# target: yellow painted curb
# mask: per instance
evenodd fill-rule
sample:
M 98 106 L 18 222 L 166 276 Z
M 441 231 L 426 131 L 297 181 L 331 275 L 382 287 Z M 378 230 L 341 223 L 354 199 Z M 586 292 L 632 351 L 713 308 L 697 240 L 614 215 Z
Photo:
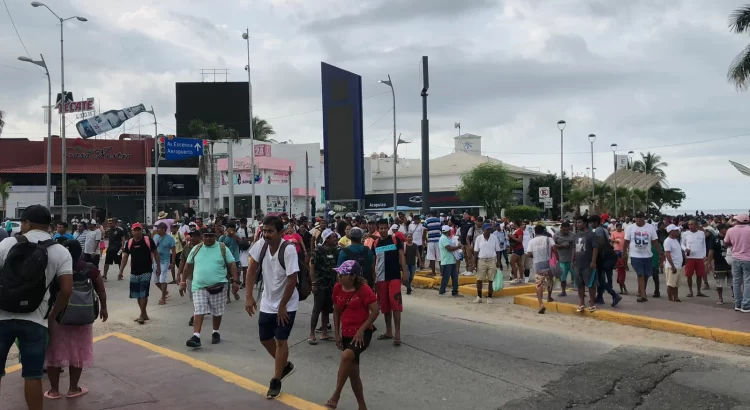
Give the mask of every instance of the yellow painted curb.
M 436 279 L 438 284 L 440 282 L 436 278 L 430 277 L 419 276 L 415 276 L 412 281 L 412 286 L 420 288 L 427 288 L 429 289 L 434 287 L 436 283 Z
M 195 359 L 187 355 L 159 346 L 150 343 L 140 339 L 121 333 L 114 332 L 94 338 L 94 343 L 110 337 L 116 337 L 120 339 L 145 348 L 154 352 L 170 358 L 190 365 L 213 375 L 227 382 L 231 383 L 260 395 L 265 396 L 268 387 L 200 360 Z M 284 393 L 276 400 L 298 410 L 323 410 L 327 408 L 286 393 Z M 10 367 L 6 369 L 6 373 L 19 370 L 22 366 L 19 364 Z
M 493 292 L 493 297 L 515 296 L 516 295 L 527 294 L 535 292 L 535 285 L 508 286 L 506 285 L 500 292 Z M 472 285 L 459 286 L 459 294 L 473 297 L 477 295 L 476 284 Z M 488 292 L 486 283 L 483 283 L 482 297 L 487 296 Z
M 683 323 L 674 321 L 607 310 L 601 310 L 591 313 L 586 310 L 581 313 L 576 312 L 577 306 L 569 303 L 551 302 L 545 302 L 548 312 L 553 312 L 588 317 L 603 321 L 678 334 L 711 340 L 722 343 L 746 346 L 750 346 L 750 333 L 727 330 Z M 514 299 L 514 304 L 538 309 L 538 302 L 535 296 L 529 295 L 516 295 Z

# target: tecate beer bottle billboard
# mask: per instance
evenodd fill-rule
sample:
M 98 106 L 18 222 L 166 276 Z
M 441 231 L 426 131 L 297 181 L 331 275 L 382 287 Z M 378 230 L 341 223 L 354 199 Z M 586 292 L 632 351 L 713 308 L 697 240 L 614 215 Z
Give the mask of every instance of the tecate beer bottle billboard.
M 103 133 L 110 131 L 119 127 L 126 121 L 141 113 L 146 111 L 145 106 L 141 104 L 136 106 L 131 107 L 120 110 L 111 110 L 90 118 L 79 121 L 76 125 L 77 130 L 83 139 L 91 138 Z

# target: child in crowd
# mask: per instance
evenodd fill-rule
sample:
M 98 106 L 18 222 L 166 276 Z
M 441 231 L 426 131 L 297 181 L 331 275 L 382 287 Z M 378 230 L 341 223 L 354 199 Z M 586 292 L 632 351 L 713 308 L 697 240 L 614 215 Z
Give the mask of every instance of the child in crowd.
M 617 262 L 616 266 L 617 274 L 617 282 L 620 288 L 620 295 L 628 295 L 626 284 L 625 285 L 626 273 L 625 262 L 621 254 Z

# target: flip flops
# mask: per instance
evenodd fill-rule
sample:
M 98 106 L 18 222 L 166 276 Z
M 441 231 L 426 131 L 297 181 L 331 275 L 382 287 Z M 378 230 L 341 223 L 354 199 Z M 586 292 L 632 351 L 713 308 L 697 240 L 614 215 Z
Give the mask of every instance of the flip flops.
M 309 345 L 317 345 L 318 343 L 318 341 L 316 339 L 312 338 L 308 338 L 307 341 Z
M 66 398 L 70 399 L 82 396 L 88 393 L 89 391 L 87 388 L 83 387 L 79 387 L 80 391 L 75 393 L 66 395 Z
M 336 409 L 337 407 L 337 402 L 334 401 L 329 399 L 326 403 L 325 406 L 330 409 Z
M 387 336 L 386 334 L 382 334 L 377 337 L 377 340 L 388 340 L 393 339 L 393 336 Z
M 48 399 L 53 400 L 57 400 L 62 398 L 63 397 L 61 394 L 57 396 L 51 396 L 50 394 L 51 390 L 48 390 L 44 392 L 43 396 Z

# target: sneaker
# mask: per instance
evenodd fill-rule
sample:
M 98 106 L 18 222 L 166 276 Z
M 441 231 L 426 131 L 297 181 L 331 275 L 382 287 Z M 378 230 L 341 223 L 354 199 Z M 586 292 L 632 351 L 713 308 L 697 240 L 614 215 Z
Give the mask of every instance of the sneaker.
M 444 291 L 443 293 L 439 293 L 438 296 L 445 296 L 446 294 Z M 739 310 L 738 308 L 737 310 Z
M 192 348 L 200 348 L 201 346 L 201 342 L 200 338 L 194 335 L 186 342 L 186 346 Z
M 291 362 L 287 362 L 287 364 L 283 370 L 281 379 L 282 381 L 284 380 L 295 372 L 295 370 L 296 370 L 294 366 Z
M 617 296 L 613 301 L 611 305 L 612 307 L 616 307 L 620 302 L 623 298 L 622 296 L 618 295 Z
M 407 295 L 411 295 L 412 294 L 412 290 L 411 289 L 407 289 L 406 293 Z
M 660 298 L 660 293 L 658 290 L 654 292 L 652 296 L 654 297 L 652 298 Z
M 481 304 L 482 302 L 482 298 L 478 296 L 475 299 L 475 303 Z
M 268 399 L 274 399 L 278 398 L 282 391 L 282 385 L 281 380 L 273 378 L 270 382 L 269 388 L 267 392 L 266 397 Z
M 741 311 L 741 308 L 737 307 L 735 307 L 734 310 L 737 311 Z
M 750 309 L 740 309 L 740 312 L 745 313 L 750 313 Z
M 487 297 L 486 299 L 486 303 L 489 304 L 493 303 L 492 302 L 492 298 L 491 297 Z
M 218 344 L 221 342 L 221 338 L 219 333 L 217 332 L 213 332 L 215 333 L 212 333 L 211 343 L 214 344 Z

